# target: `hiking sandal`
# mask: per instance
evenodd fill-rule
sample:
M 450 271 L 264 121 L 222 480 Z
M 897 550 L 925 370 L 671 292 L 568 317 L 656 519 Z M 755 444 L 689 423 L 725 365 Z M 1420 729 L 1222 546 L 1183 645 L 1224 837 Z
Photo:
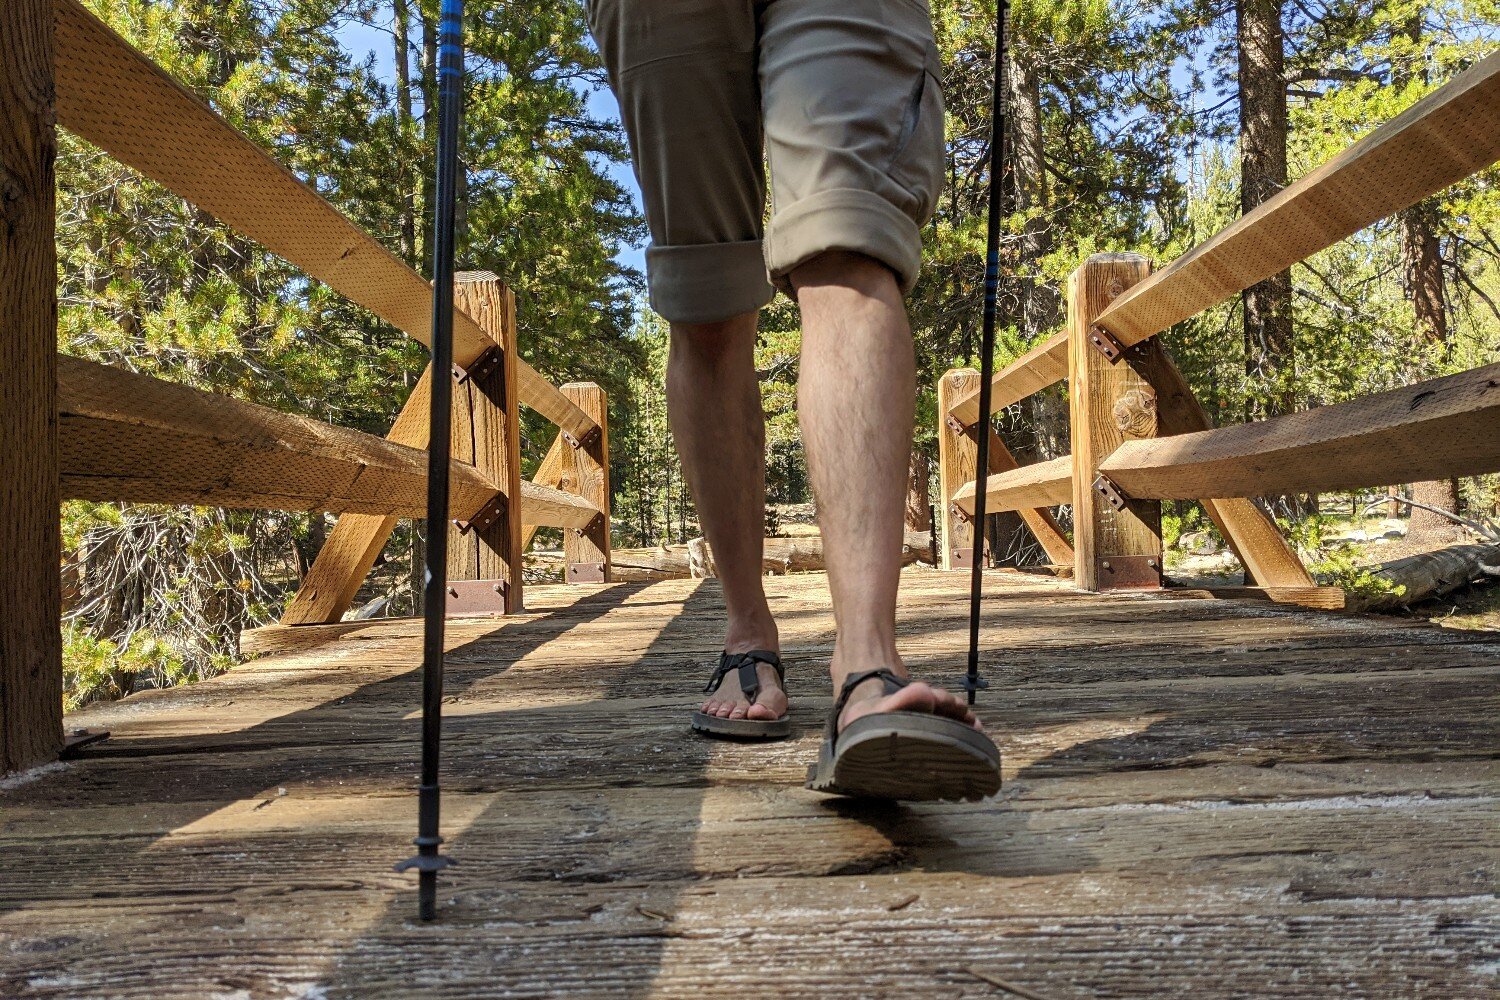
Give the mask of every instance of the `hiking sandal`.
M 910 801 L 953 800 L 976 801 L 997 793 L 1001 785 L 1000 752 L 988 736 L 957 719 L 927 713 L 906 711 L 875 712 L 858 717 L 839 732 L 838 720 L 855 686 L 873 678 L 882 679 L 887 697 L 908 685 L 909 681 L 883 668 L 854 674 L 846 680 L 831 712 L 817 764 L 809 768 L 806 787 L 816 791 L 855 797 Z
M 738 654 L 722 653 L 718 664 L 704 690 L 705 695 L 716 693 L 729 670 L 737 670 L 740 689 L 752 705 L 761 691 L 756 663 L 766 663 L 774 668 L 785 691 L 785 671 L 778 653 L 767 650 L 753 650 Z M 744 718 L 740 719 L 723 718 L 700 711 L 693 712 L 692 729 L 712 736 L 746 739 L 770 739 L 787 737 L 791 731 L 790 716 L 786 713 L 773 720 Z

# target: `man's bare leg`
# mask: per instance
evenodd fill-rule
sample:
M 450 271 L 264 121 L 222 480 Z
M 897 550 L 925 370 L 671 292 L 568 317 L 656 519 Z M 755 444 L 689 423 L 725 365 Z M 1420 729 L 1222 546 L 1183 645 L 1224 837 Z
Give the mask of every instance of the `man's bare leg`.
M 676 445 L 723 588 L 728 618 L 724 649 L 734 654 L 760 648 L 779 652 L 779 639 L 762 586 L 765 515 L 764 416 L 754 361 L 757 316 L 753 312 L 714 324 L 672 324 L 667 377 L 669 418 Z M 726 718 L 775 720 L 787 711 L 787 700 L 772 666 L 757 664 L 761 690 L 753 706 L 744 699 L 733 671 L 703 704 L 702 712 Z
M 914 350 L 907 318 L 893 273 L 867 256 L 849 253 L 826 253 L 797 268 L 791 275 L 802 311 L 803 335 L 798 403 L 804 446 L 815 494 L 837 630 L 831 669 L 836 694 L 849 674 L 880 667 L 908 677 L 894 641 L 895 615 L 904 529 L 904 503 L 915 410 Z M 872 678 L 854 691 L 841 720 L 845 724 L 868 712 L 900 710 L 934 712 L 979 725 L 961 698 L 919 682 L 883 698 L 881 681 Z

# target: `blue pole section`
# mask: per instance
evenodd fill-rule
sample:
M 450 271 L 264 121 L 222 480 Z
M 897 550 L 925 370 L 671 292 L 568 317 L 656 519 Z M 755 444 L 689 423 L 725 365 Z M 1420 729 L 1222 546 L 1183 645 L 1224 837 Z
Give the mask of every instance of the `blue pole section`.
M 974 705 L 978 690 L 989 685 L 979 676 L 979 620 L 986 535 L 987 494 L 993 365 L 999 277 L 999 244 L 1004 155 L 1004 46 L 1007 2 L 1000 0 L 997 10 L 991 125 L 986 258 L 979 404 L 980 420 L 975 426 L 977 437 L 977 458 L 973 528 L 968 661 L 966 683 L 968 703 Z
M 419 920 L 430 921 L 436 917 L 436 882 L 438 872 L 457 862 L 439 853 L 440 799 L 439 774 L 446 613 L 451 403 L 452 396 L 455 228 L 464 55 L 462 33 L 463 0 L 442 0 L 439 33 L 439 124 L 434 229 L 431 388 L 424 605 L 421 774 L 419 789 L 418 855 L 396 866 L 398 871 L 414 869 L 419 873 Z

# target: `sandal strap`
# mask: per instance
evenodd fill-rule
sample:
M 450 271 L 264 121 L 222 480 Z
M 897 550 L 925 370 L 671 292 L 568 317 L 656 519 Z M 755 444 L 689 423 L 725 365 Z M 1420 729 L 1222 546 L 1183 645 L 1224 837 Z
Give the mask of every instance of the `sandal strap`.
M 888 696 L 909 685 L 910 679 L 901 677 L 888 669 L 880 668 L 855 673 L 846 678 L 829 716 L 827 728 L 827 736 L 830 741 L 836 741 L 838 733 L 838 721 L 854 689 L 868 680 L 879 678 L 883 683 L 883 693 Z
M 718 664 L 704 689 L 704 693 L 711 694 L 718 690 L 729 670 L 737 670 L 739 685 L 747 700 L 753 704 L 761 691 L 756 663 L 766 663 L 776 670 L 781 687 L 785 691 L 785 670 L 778 653 L 768 650 L 752 650 L 736 654 L 722 653 Z

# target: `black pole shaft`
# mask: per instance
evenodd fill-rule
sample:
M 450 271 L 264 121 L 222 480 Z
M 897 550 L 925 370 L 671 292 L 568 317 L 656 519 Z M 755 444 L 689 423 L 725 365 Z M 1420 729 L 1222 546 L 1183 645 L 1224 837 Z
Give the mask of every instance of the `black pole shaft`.
M 431 392 L 424 604 L 421 781 L 419 791 L 419 864 L 419 920 L 430 921 L 436 916 L 436 883 L 439 861 L 441 710 L 443 690 L 447 575 L 451 401 L 452 397 L 455 226 L 463 72 L 462 14 L 464 0 L 442 0 L 439 36 L 439 114 L 433 262 L 433 298 L 430 388 Z
M 977 691 L 982 685 L 979 675 L 979 619 L 986 534 L 987 494 L 993 365 L 999 277 L 999 245 L 1002 191 L 1004 124 L 1004 45 L 1007 2 L 1000 0 L 997 10 L 991 125 L 985 282 L 979 402 L 980 418 L 975 427 L 977 438 L 977 456 L 972 545 L 969 638 L 966 687 L 970 706 L 975 703 Z

